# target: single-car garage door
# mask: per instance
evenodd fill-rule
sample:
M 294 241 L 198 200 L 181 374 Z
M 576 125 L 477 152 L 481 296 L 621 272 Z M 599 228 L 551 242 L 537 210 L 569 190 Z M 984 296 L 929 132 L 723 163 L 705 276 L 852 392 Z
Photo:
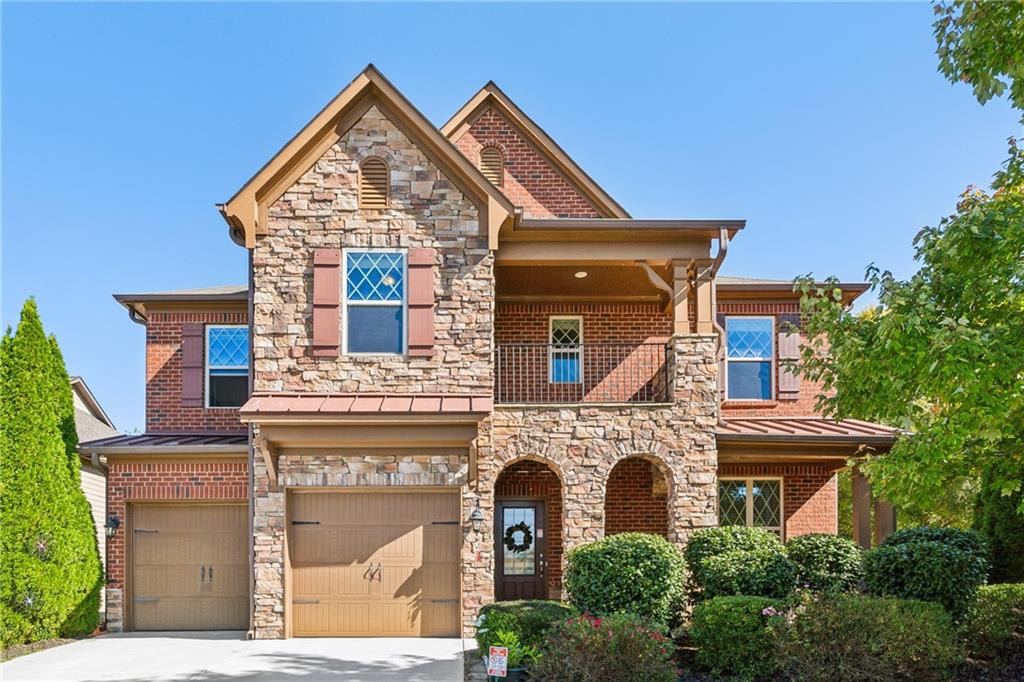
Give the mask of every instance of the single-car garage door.
M 132 507 L 131 584 L 131 620 L 135 630 L 211 630 L 246 629 L 248 625 L 247 528 L 246 519 L 247 507 L 243 504 L 218 505 L 138 504 Z
M 293 636 L 458 636 L 460 620 L 460 585 L 459 564 L 461 540 L 459 495 L 455 492 L 385 492 L 292 492 L 289 503 L 289 551 L 291 562 L 291 627 Z

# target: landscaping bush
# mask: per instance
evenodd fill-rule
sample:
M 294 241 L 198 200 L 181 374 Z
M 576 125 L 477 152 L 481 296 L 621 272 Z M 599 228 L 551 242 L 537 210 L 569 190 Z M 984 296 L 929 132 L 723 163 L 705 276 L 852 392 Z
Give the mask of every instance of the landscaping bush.
M 693 580 L 698 587 L 702 587 L 704 582 L 703 566 L 706 559 L 732 551 L 769 549 L 778 550 L 782 548 L 782 543 L 775 533 L 759 528 L 751 528 L 739 526 L 724 526 L 698 530 L 691 535 L 684 551 L 684 556 Z
M 733 551 L 707 558 L 703 564 L 703 599 L 720 596 L 741 595 L 783 598 L 791 594 L 796 586 L 797 567 L 781 549 L 762 549 L 750 551 Z
M 951 677 L 963 656 L 951 618 L 940 605 L 925 602 L 842 594 L 827 594 L 812 601 L 785 627 L 779 628 L 779 667 L 782 674 L 795 680 L 824 681 L 942 680 Z
M 656 629 L 648 627 L 642 619 L 632 614 L 620 613 L 603 618 L 585 615 L 572 618 L 558 625 L 550 631 L 540 659 L 530 670 L 530 679 L 546 682 L 676 682 L 677 674 L 673 660 L 676 645 Z
M 546 634 L 555 624 L 563 622 L 576 613 L 572 608 L 558 601 L 534 600 L 499 602 L 482 607 L 477 623 L 476 639 L 479 652 L 484 656 L 492 645 L 503 646 L 497 643 L 501 637 L 498 633 L 513 633 L 524 646 L 540 647 L 544 643 Z
M 993 483 L 996 477 L 992 470 L 984 473 L 975 511 L 974 526 L 988 543 L 991 553 L 991 567 L 989 581 L 993 583 L 1011 583 L 1024 582 L 1024 516 L 1017 511 L 1024 496 L 1024 485 L 1011 495 L 1003 495 L 1001 489 Z M 1024 478 L 1024 469 L 1018 472 L 1017 478 Z
M 577 547 L 568 552 L 564 583 L 571 604 L 581 611 L 599 615 L 623 612 L 635 614 L 655 626 L 663 628 L 673 625 L 681 612 L 686 573 L 682 556 L 674 546 L 661 536 L 639 533 L 623 533 Z
M 927 541 L 935 542 L 954 547 L 973 555 L 983 562 L 987 574 L 990 564 L 990 550 L 985 540 L 975 531 L 955 528 L 932 526 L 918 526 L 897 531 L 883 541 L 880 546 L 892 546 Z
M 934 541 L 917 541 L 904 544 L 884 545 L 868 552 L 865 558 L 865 581 L 869 591 L 875 595 L 939 602 L 957 619 L 962 616 L 973 599 L 978 587 L 985 582 L 987 564 L 975 554 L 952 545 Z
M 1024 641 L 1024 584 L 1000 584 L 983 586 L 978 589 L 976 596 L 967 613 L 962 629 L 971 656 L 983 659 L 996 659 L 1006 653 L 1013 644 L 1020 646 Z
M 100 592 L 103 585 L 96 533 L 88 503 L 80 487 L 70 384 L 55 340 L 46 337 L 33 300 L 26 302 L 15 334 L 6 333 L 0 346 L 0 491 L 0 602 L 1 642 L 3 646 L 55 637 L 88 634 L 98 625 Z
M 689 635 L 698 649 L 696 661 L 716 676 L 740 680 L 768 679 L 776 668 L 776 628 L 784 610 L 784 602 L 763 597 L 745 596 L 723 596 L 706 600 L 694 607 Z
M 863 552 L 854 542 L 831 534 L 809 534 L 790 539 L 786 544 L 786 554 L 797 566 L 797 583 L 818 591 L 845 591 L 855 589 L 861 579 L 863 570 Z

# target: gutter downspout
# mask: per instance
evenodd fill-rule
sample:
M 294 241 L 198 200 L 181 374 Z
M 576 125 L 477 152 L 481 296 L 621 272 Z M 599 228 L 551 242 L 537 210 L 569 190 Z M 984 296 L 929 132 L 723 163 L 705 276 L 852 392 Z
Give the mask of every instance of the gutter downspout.
M 255 580 L 254 523 L 255 500 L 254 459 L 255 455 L 253 443 L 254 427 L 250 423 L 247 428 L 248 434 L 248 460 L 247 464 L 248 482 L 248 493 L 247 497 L 248 513 L 247 524 L 248 528 L 249 598 L 249 626 L 246 638 L 254 639 Z M 252 250 L 247 249 L 248 271 L 248 299 L 247 303 L 249 342 L 249 362 L 248 383 L 249 395 L 253 393 L 254 376 L 254 352 L 252 340 L 253 334 L 254 290 L 253 255 Z
M 716 350 L 716 360 L 720 367 L 724 367 L 725 353 L 725 330 L 717 321 L 717 285 L 712 286 L 712 323 L 718 335 L 718 342 Z M 719 249 L 711 268 L 711 276 L 714 283 L 717 272 L 723 262 L 728 250 L 729 241 L 728 230 L 720 227 L 719 244 Z M 719 388 L 718 413 L 718 422 L 722 424 L 721 413 L 721 388 Z M 719 382 L 723 381 L 725 377 L 719 377 Z
M 129 317 L 131 321 L 142 326 L 146 326 L 147 322 L 146 318 L 138 312 L 138 310 L 133 306 L 128 306 L 127 308 Z

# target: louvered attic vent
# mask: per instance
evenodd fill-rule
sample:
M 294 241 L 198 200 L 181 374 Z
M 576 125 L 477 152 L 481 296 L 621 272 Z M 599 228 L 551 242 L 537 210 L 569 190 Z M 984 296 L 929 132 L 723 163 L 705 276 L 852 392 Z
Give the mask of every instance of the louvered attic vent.
M 497 187 L 502 187 L 503 183 L 503 158 L 500 150 L 493 147 L 487 147 L 481 151 L 481 170 L 486 179 Z
M 389 188 L 389 171 L 387 165 L 379 159 L 371 158 L 363 162 L 360 171 L 360 207 L 367 209 L 382 209 L 387 208 Z

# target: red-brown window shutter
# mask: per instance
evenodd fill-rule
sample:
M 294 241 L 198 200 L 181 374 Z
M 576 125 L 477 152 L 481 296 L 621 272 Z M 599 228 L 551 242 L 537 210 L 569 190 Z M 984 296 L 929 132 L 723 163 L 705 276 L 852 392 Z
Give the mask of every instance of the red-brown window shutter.
M 204 359 L 204 334 L 205 328 L 202 323 L 183 323 L 182 331 L 182 407 L 203 407 Z
M 316 249 L 314 253 L 313 266 L 313 294 L 312 349 L 313 355 L 319 357 L 338 357 L 340 350 L 340 340 L 341 249 Z
M 800 347 L 799 332 L 792 331 L 778 333 L 779 382 L 778 400 L 798 400 L 800 391 L 800 379 L 795 370 L 800 356 Z
M 408 251 L 408 355 L 413 356 L 433 356 L 435 341 L 435 303 L 434 296 L 436 251 L 431 248 L 413 248 Z

